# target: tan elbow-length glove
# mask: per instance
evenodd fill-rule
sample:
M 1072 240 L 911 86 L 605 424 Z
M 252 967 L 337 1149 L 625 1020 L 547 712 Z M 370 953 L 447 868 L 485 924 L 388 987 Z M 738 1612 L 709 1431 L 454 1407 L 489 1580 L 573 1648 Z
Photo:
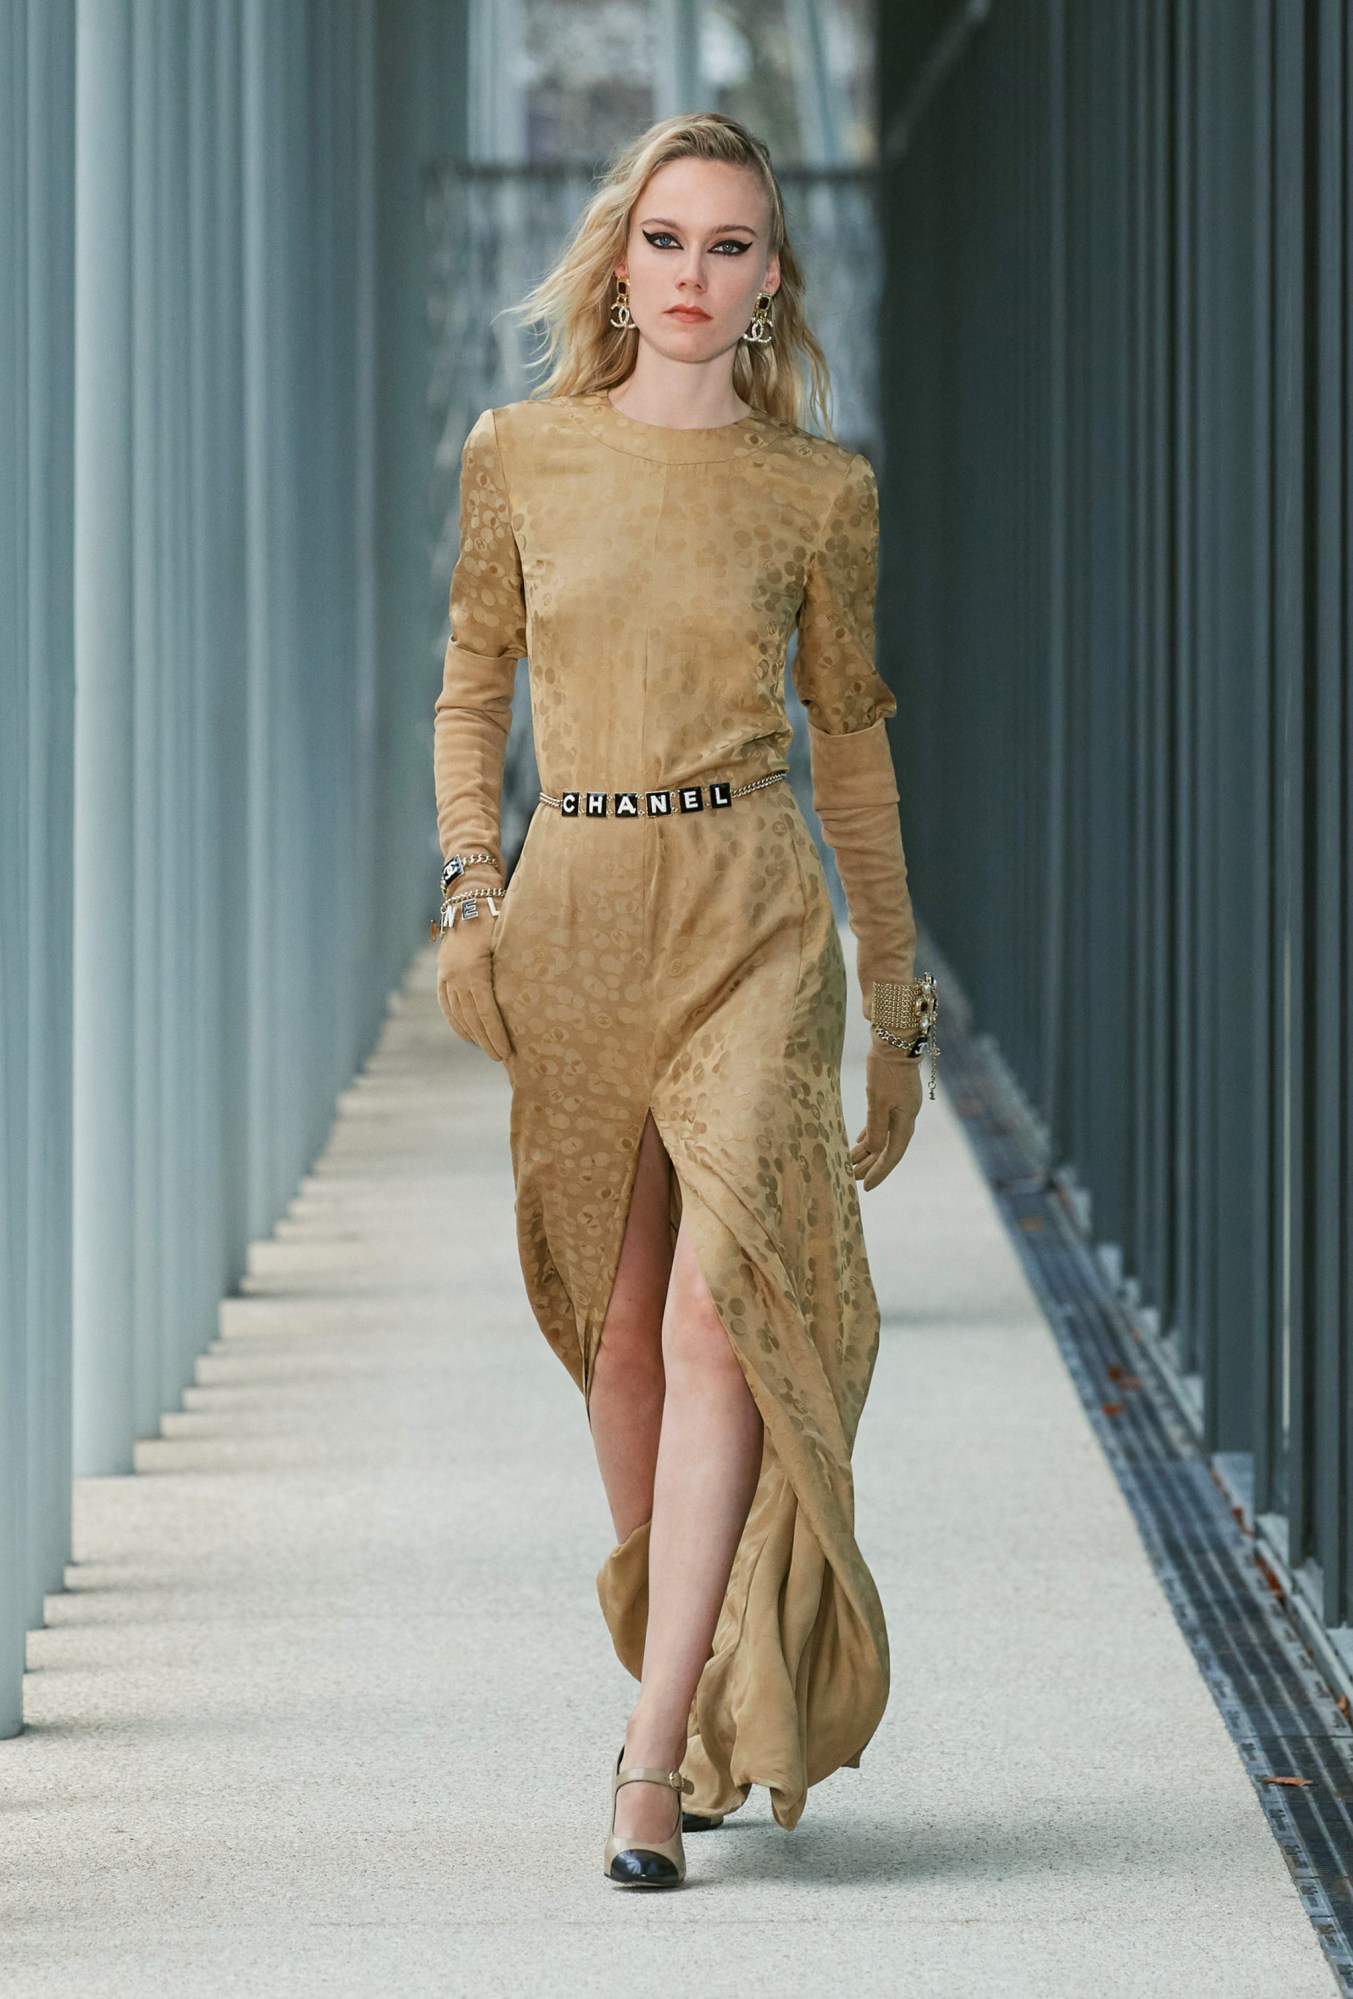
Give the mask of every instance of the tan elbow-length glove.
M 503 880 L 500 841 L 501 793 L 517 660 L 527 655 L 525 599 L 519 553 L 511 528 L 510 503 L 492 410 L 484 410 L 472 428 L 462 450 L 459 501 L 459 549 L 450 587 L 450 635 L 445 656 L 442 688 L 434 706 L 434 773 L 439 840 L 443 861 L 453 854 L 489 853 L 492 862 L 469 862 L 458 886 L 489 885 Z M 438 1001 L 455 1032 L 500 1061 L 511 1052 L 511 1041 L 493 992 L 491 945 L 496 918 L 481 908 L 474 920 L 459 917 L 439 938 Z
M 874 621 L 879 530 L 876 481 L 868 459 L 853 453 L 807 576 L 794 675 L 807 714 L 814 802 L 845 890 L 849 925 L 857 941 L 857 971 L 864 1014 L 870 1017 L 873 982 L 905 982 L 913 978 L 916 938 L 898 811 L 899 798 L 886 727 L 897 700 L 875 668 Z M 908 1055 L 871 1035 L 866 1067 L 867 1123 L 850 1155 L 855 1174 L 867 1191 L 880 1183 L 906 1152 L 922 1102 L 921 1057 Z

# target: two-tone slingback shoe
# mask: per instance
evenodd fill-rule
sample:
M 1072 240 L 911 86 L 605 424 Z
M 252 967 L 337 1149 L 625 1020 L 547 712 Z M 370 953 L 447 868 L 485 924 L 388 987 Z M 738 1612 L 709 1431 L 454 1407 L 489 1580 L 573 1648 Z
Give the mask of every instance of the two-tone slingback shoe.
M 683 1832 L 697 1832 L 718 1828 L 724 1821 L 724 1814 L 704 1814 L 683 1810 L 681 1824 Z
M 682 1778 L 680 1771 L 643 1766 L 623 1766 L 623 1745 L 612 1778 L 611 1827 L 604 1847 L 603 1872 L 613 1884 L 630 1887 L 670 1887 L 680 1884 L 686 1877 L 686 1863 L 682 1840 L 681 1794 L 694 1788 L 692 1780 Z M 624 1839 L 615 1834 L 615 1800 L 621 1785 L 638 1781 L 667 1785 L 677 1792 L 676 1828 L 668 1839 L 641 1841 Z

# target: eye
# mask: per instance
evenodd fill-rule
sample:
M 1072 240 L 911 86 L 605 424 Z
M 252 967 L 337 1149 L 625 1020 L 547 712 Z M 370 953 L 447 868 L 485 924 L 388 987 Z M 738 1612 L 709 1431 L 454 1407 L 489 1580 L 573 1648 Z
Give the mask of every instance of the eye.
M 659 230 L 654 232 L 641 231 L 646 241 L 656 248 L 660 248 L 669 243 L 675 243 L 677 239 L 668 231 Z M 731 238 L 721 240 L 711 247 L 717 250 L 730 250 L 739 255 L 743 254 L 751 247 L 750 243 Z

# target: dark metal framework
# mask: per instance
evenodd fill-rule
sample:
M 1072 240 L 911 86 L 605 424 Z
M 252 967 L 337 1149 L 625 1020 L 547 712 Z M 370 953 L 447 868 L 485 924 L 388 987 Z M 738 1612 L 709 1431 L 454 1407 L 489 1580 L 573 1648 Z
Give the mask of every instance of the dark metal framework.
M 1227 1729 L 1343 1995 L 1353 1994 L 1353 1726 L 1286 1616 L 1270 1565 L 1256 1553 L 1254 1542 L 1144 1349 L 1144 1337 L 1111 1294 L 1102 1266 L 1083 1241 L 1056 1184 L 1041 1166 L 1039 1140 L 991 1045 L 974 1038 L 961 1016 L 947 1024 L 945 1062 L 956 1109 L 1033 1290 L 1043 1307 L 1074 1387 L 1133 1517 L 1163 1592 Z
M 1344 0 L 1003 0 L 954 8 L 933 1 L 882 16 L 884 557 L 879 628 L 906 726 L 898 731 L 905 836 L 925 915 L 981 1028 L 992 1033 L 1042 1129 L 1047 1155 L 1211 1454 L 1292 1584 L 1293 1602 L 1326 1659 L 1353 1678 L 1353 1309 L 1353 1109 L 1350 1088 L 1353 970 L 1353 720 L 1348 603 L 1353 24 Z

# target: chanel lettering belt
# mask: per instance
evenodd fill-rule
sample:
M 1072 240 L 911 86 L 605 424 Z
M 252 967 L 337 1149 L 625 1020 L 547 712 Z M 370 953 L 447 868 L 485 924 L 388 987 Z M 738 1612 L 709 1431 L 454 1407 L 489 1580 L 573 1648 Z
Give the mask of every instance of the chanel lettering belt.
M 541 789 L 540 802 L 560 811 L 563 817 L 616 818 L 646 817 L 657 818 L 672 816 L 674 808 L 681 813 L 698 812 L 709 806 L 712 810 L 730 806 L 733 799 L 787 778 L 788 771 L 773 771 L 739 786 L 722 781 L 645 791 L 566 791 L 556 798 Z

